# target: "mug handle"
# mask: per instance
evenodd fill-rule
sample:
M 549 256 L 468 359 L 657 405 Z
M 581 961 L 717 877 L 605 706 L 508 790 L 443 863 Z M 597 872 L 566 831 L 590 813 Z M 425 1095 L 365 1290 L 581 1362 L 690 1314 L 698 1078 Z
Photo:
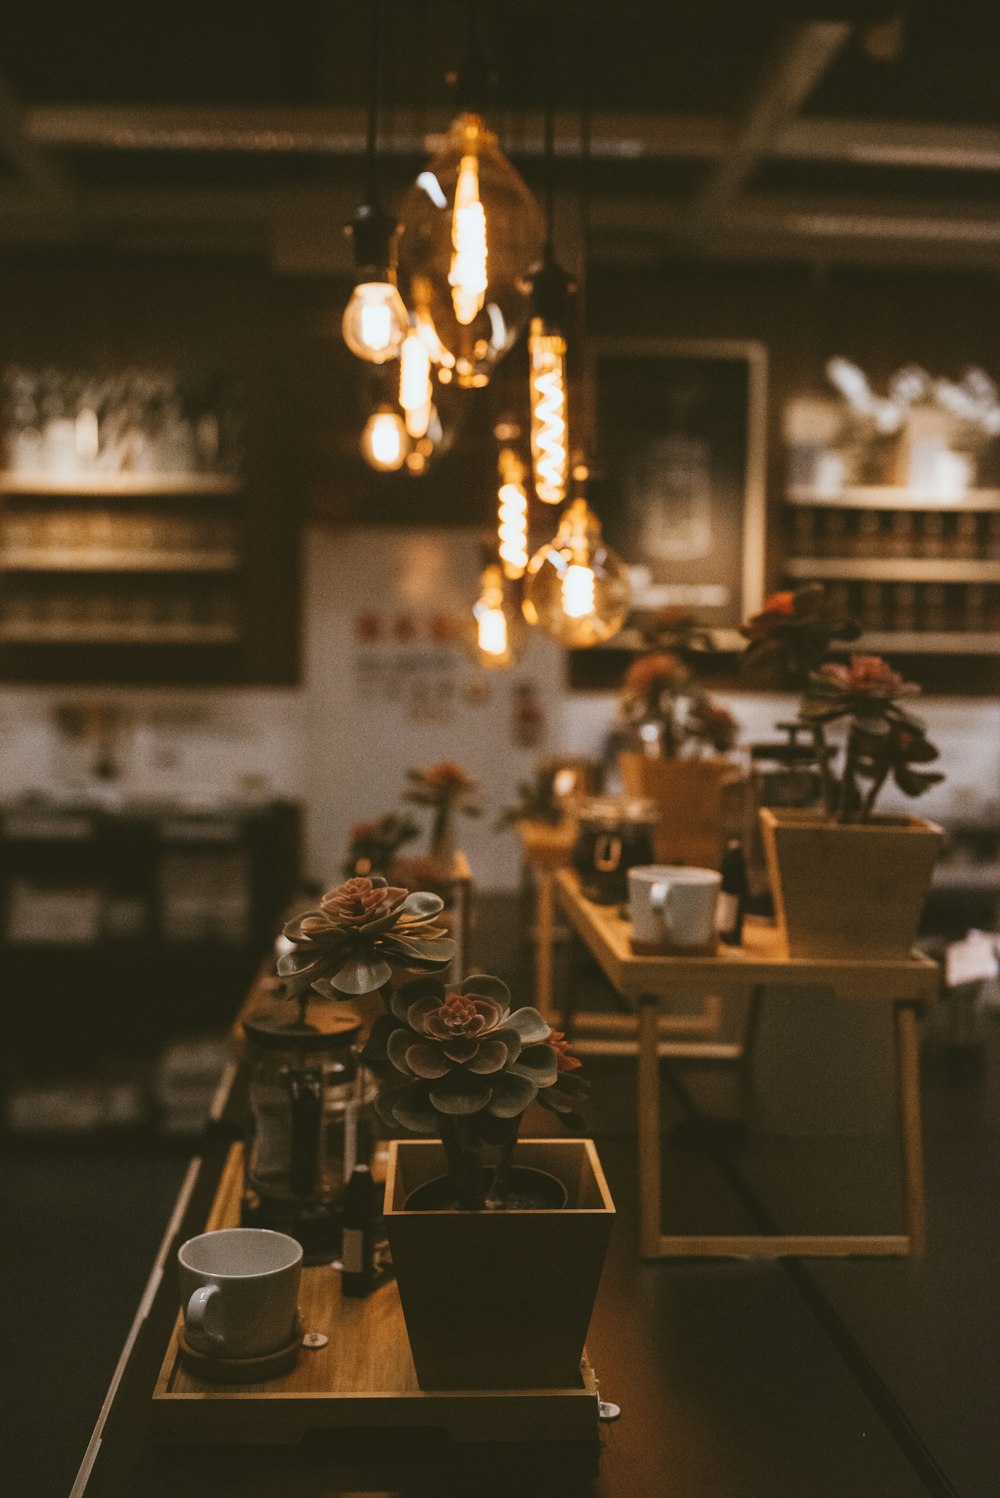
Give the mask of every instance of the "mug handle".
M 212 1329 L 207 1325 L 208 1309 L 212 1301 L 221 1294 L 218 1284 L 207 1284 L 196 1289 L 190 1297 L 185 1312 L 185 1322 L 188 1329 L 215 1346 L 221 1348 L 224 1343 L 224 1338 L 220 1332 Z
M 659 916 L 667 935 L 671 934 L 673 927 L 673 922 L 669 909 L 671 886 L 667 881 L 661 881 L 653 884 L 650 890 L 649 899 L 650 909 Z

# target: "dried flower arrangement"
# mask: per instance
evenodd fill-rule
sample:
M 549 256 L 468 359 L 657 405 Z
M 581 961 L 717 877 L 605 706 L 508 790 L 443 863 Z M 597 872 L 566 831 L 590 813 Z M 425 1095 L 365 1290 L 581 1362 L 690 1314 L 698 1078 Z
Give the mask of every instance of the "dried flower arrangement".
M 365 1050 L 366 1061 L 387 1062 L 396 1076 L 394 1085 L 383 1075 L 383 1088 L 376 1106 L 387 1125 L 442 1138 L 456 1202 L 463 1209 L 503 1208 L 507 1202 L 512 1159 L 523 1114 L 534 1100 L 558 1114 L 572 1127 L 581 1127 L 576 1105 L 587 1095 L 588 1084 L 574 1074 L 580 1066 L 561 1033 L 553 1030 L 537 1010 L 528 1006 L 512 1010 L 509 988 L 497 977 L 479 974 L 449 988 L 435 977 L 420 977 L 401 986 L 389 999 L 389 1011 L 375 1022 Z M 495 1153 L 497 1166 L 491 1174 L 487 1161 Z
M 407 772 L 408 785 L 403 794 L 403 801 L 431 808 L 433 812 L 429 852 L 431 857 L 449 864 L 454 857 L 454 823 L 458 814 L 475 817 L 482 814 L 482 805 L 478 783 L 455 762 L 443 762 L 423 770 L 411 770 Z
M 393 860 L 399 849 L 419 835 L 419 828 L 413 818 L 404 813 L 391 812 L 380 817 L 355 824 L 350 830 L 348 851 L 343 870 L 345 877 L 379 874 L 388 877 Z
M 798 719 L 811 729 L 823 791 L 823 806 L 828 817 L 839 823 L 869 822 L 878 796 L 890 777 L 906 796 L 917 797 L 944 778 L 942 773 L 915 768 L 937 760 L 938 750 L 926 737 L 925 725 L 902 702 L 920 693 L 917 684 L 907 682 L 879 656 L 853 654 L 848 664 L 822 660 L 833 641 L 857 639 L 858 630 L 853 621 L 832 616 L 825 602 L 822 589 L 815 585 L 798 591 L 772 594 L 759 614 L 750 619 L 742 631 L 749 642 L 746 654 L 748 668 L 769 672 L 772 682 L 798 685 L 803 692 Z M 828 740 L 826 729 L 837 722 L 847 725 L 841 773 L 835 773 L 836 748 Z
M 708 751 L 723 753 L 734 746 L 739 725 L 726 708 L 712 699 L 681 655 L 672 651 L 657 651 L 634 660 L 625 675 L 620 700 L 620 711 L 623 722 L 638 734 L 642 751 L 668 757 L 695 756 Z

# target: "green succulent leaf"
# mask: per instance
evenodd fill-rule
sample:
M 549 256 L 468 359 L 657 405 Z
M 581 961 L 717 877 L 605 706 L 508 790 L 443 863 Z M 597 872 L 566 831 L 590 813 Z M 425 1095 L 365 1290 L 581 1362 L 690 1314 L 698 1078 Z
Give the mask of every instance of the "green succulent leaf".
M 405 1052 L 404 1061 L 412 1073 L 424 1079 L 436 1080 L 449 1074 L 453 1069 L 452 1063 L 440 1047 L 429 1042 L 412 1040 Z
M 467 1070 L 475 1074 L 486 1075 L 498 1072 L 508 1063 L 509 1057 L 507 1047 L 495 1037 L 490 1036 L 479 1043 L 476 1052 L 466 1063 Z
M 518 1059 L 509 1069 L 513 1074 L 530 1078 L 536 1086 L 541 1088 L 553 1085 L 558 1075 L 556 1053 L 548 1045 L 540 1044 L 523 1049 Z
M 349 957 L 346 963 L 329 980 L 331 986 L 340 992 L 357 996 L 373 992 L 381 987 L 392 978 L 392 971 L 390 965 L 377 957 L 371 958 L 363 954 Z
M 315 932 L 303 930 L 303 923 L 307 921 L 320 923 L 324 928 L 329 926 L 328 919 L 321 910 L 310 910 L 301 913 L 290 920 L 283 927 L 283 935 L 289 940 L 297 942 L 307 942 L 313 939 Z
M 519 1058 L 522 1048 L 522 1040 L 518 1032 L 506 1024 L 505 1026 L 492 1032 L 489 1039 L 502 1041 L 508 1049 L 508 1066 Z
M 362 1052 L 362 1058 L 367 1061 L 385 1061 L 388 1055 L 387 1048 L 391 1035 L 401 1029 L 395 1016 L 391 1014 L 381 1014 L 374 1022 Z
M 403 954 L 427 962 L 436 962 L 446 965 L 455 956 L 456 944 L 451 938 L 442 938 L 422 940 L 414 940 L 394 932 L 384 939 L 384 945 L 400 950 Z
M 438 1116 L 428 1098 L 426 1084 L 412 1084 L 394 1096 L 392 1109 L 393 1121 L 417 1134 L 434 1135 L 439 1132 L 440 1125 Z
M 489 1112 L 495 1116 L 503 1118 L 512 1118 L 521 1115 L 538 1094 L 538 1088 L 530 1078 L 506 1072 L 498 1074 L 492 1078 L 492 1097 L 489 1102 Z
M 505 1022 L 505 1026 L 514 1029 L 520 1037 L 523 1046 L 528 1046 L 547 1041 L 551 1033 L 551 1027 L 535 1008 L 527 1006 L 513 1012 Z
M 451 1115 L 466 1115 L 478 1112 L 489 1104 L 493 1093 L 491 1086 L 465 1072 L 452 1072 L 443 1084 L 431 1089 L 429 1096 L 432 1104 L 440 1113 Z
M 413 1041 L 413 1035 L 404 1027 L 399 1027 L 389 1036 L 386 1046 L 386 1056 L 394 1068 L 410 1078 L 415 1074 L 406 1059 L 406 1053 Z
M 446 993 L 443 983 L 435 977 L 425 976 L 402 983 L 393 993 L 390 1000 L 390 1008 L 400 1021 L 407 1022 L 407 1015 L 410 1007 L 419 1000 L 434 998 L 438 1004 L 443 1003 Z
M 508 986 L 500 979 L 492 975 L 474 974 L 466 977 L 459 987 L 462 994 L 473 994 L 492 999 L 505 1011 L 509 1010 L 511 1003 L 511 995 Z
M 425 891 L 410 893 L 400 908 L 400 913 L 423 919 L 439 914 L 444 908 L 443 899 L 438 895 Z

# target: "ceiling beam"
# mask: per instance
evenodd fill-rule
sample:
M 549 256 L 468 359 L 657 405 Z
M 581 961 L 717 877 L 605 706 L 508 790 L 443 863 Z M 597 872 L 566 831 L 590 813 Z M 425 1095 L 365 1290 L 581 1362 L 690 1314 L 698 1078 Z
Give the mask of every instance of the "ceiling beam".
M 784 27 L 768 58 L 752 96 L 724 154 L 696 197 L 691 211 L 694 232 L 701 237 L 734 203 L 777 137 L 786 130 L 844 45 L 853 28 L 845 22 L 813 22 L 794 23 Z
M 88 105 L 44 105 L 25 109 L 19 118 L 23 140 L 41 151 L 89 150 L 311 154 L 352 158 L 364 154 L 365 138 L 360 111 L 346 108 L 279 108 Z M 1000 128 L 993 126 L 832 118 L 809 116 L 794 119 L 762 145 L 766 155 L 777 158 L 977 172 L 1000 169 Z M 599 157 L 636 159 L 710 159 L 722 156 L 732 142 L 732 127 L 721 117 L 659 115 L 622 111 L 597 111 L 593 119 L 593 150 Z M 417 114 L 398 108 L 379 150 L 385 157 L 416 156 L 438 149 L 449 119 L 445 111 Z M 544 140 L 541 115 L 530 111 L 514 122 L 505 143 L 514 155 L 537 157 L 543 153 Z M 555 123 L 555 154 L 573 158 L 579 154 L 578 118 L 570 112 L 558 112 Z
M 29 138 L 25 131 L 25 111 L 19 99 L 4 78 L 0 75 L 0 157 L 6 158 L 31 188 L 51 199 L 67 199 L 71 193 L 70 183 L 61 169 L 55 165 L 44 148 Z

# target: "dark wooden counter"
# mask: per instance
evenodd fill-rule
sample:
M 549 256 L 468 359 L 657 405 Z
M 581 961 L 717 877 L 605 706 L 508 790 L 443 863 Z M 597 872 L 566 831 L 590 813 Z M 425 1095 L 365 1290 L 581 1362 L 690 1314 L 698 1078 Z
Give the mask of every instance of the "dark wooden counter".
M 620 1215 L 588 1343 L 604 1396 L 622 1405 L 622 1419 L 603 1430 L 601 1456 L 563 1446 L 455 1447 L 430 1435 L 356 1433 L 311 1438 L 298 1448 L 201 1448 L 156 1446 L 145 1433 L 149 1398 L 177 1306 L 173 1262 L 178 1242 L 202 1227 L 240 1109 L 216 1122 L 190 1175 L 161 1252 L 165 1272 L 151 1284 L 73 1498 L 332 1498 L 354 1494 L 528 1498 L 912 1498 L 993 1498 L 1000 1464 L 1000 1430 L 994 1417 L 1000 1328 L 997 1259 L 990 1231 L 997 1194 L 997 1081 L 989 1069 L 960 1078 L 932 1069 L 923 1079 L 930 1242 L 926 1261 L 677 1261 L 643 1264 L 637 1254 L 633 1062 L 612 1059 L 589 1062 L 596 1095 L 591 1121 Z M 890 1057 L 873 1011 L 871 1033 L 859 1035 L 857 1013 L 813 993 L 791 1032 L 778 995 L 765 1004 L 752 1077 L 729 1067 L 669 1063 L 665 1068 L 666 1215 L 673 1231 L 708 1225 L 720 1231 L 822 1229 L 829 1220 L 898 1213 Z M 608 1003 L 586 963 L 578 964 L 573 980 Z M 994 1025 L 987 1039 L 1000 1067 L 1000 1035 Z M 481 967 L 505 970 L 487 951 L 478 955 Z M 799 1064 L 786 1065 L 790 1032 Z M 838 1199 L 830 1199 L 829 1180 L 841 1182 Z

